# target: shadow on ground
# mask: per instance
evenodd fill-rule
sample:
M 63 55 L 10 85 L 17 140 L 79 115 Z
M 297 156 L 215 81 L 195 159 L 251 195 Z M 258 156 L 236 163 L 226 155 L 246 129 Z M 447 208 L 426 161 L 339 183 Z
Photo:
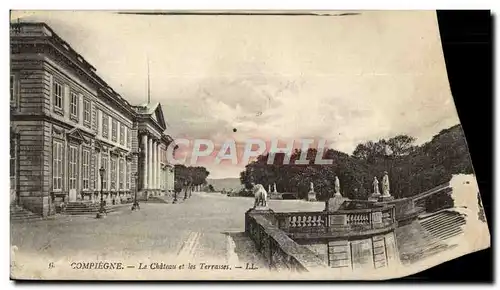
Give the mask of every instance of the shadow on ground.
M 231 238 L 234 243 L 234 252 L 237 256 L 240 264 L 243 265 L 246 263 L 253 263 L 254 266 L 260 269 L 269 269 L 265 261 L 262 256 L 257 250 L 253 241 L 243 232 L 222 232 Z

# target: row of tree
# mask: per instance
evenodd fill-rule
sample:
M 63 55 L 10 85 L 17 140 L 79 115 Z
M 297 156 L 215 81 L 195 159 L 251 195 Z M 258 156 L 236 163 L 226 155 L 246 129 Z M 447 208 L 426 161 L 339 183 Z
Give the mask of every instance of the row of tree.
M 267 154 L 259 156 L 257 160 L 247 165 L 245 171 L 240 173 L 240 180 L 248 189 L 251 182 L 260 183 L 266 186 L 276 183 L 279 192 L 297 193 L 299 198 L 305 198 L 309 189 L 310 182 L 314 182 L 314 188 L 321 200 L 325 200 L 334 194 L 334 179 L 336 175 L 340 178 L 341 194 L 352 199 L 366 199 L 373 191 L 373 180 L 375 176 L 381 181 L 384 171 L 388 171 L 392 195 L 399 198 L 412 196 L 446 182 L 450 180 L 452 175 L 462 173 L 470 175 L 473 171 L 464 135 L 460 125 L 456 125 L 435 135 L 431 141 L 419 146 L 414 145 L 415 138 L 405 135 L 400 135 L 393 138 L 366 142 L 357 146 L 352 155 L 330 149 L 325 152 L 323 158 L 334 160 L 332 165 L 320 165 L 314 164 L 317 149 L 308 149 L 307 158 L 310 162 L 306 165 L 295 165 L 294 161 L 300 158 L 301 151 L 297 150 L 291 154 L 291 164 L 283 164 L 285 154 L 276 154 L 273 164 L 267 165 Z M 450 197 L 440 197 L 445 199 L 442 203 L 450 204 Z
M 206 180 L 210 173 L 206 169 L 205 167 L 197 166 L 191 166 L 187 167 L 181 164 L 177 164 L 175 167 L 175 178 L 174 183 L 175 191 L 179 192 L 187 188 L 191 191 L 194 186 L 202 185 L 206 185 L 207 181 Z

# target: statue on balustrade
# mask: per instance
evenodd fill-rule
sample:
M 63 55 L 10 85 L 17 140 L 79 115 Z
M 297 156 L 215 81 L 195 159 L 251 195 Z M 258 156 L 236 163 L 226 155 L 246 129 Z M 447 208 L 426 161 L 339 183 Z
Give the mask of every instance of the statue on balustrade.
M 376 196 L 380 195 L 379 188 L 379 183 L 377 177 L 374 177 L 374 180 L 372 184 L 373 186 L 373 194 L 371 195 Z
M 334 187 L 335 192 L 335 196 L 339 196 L 341 195 L 340 190 L 340 182 L 338 176 L 335 176 Z
M 264 187 L 260 184 L 256 184 L 252 183 L 252 190 L 254 194 L 255 199 L 254 208 L 267 208 L 267 193 Z
M 314 186 L 313 182 L 310 182 L 310 191 L 308 192 L 307 199 L 309 201 L 316 201 L 316 193 L 314 191 Z
M 269 184 L 268 187 L 268 192 L 271 192 L 271 184 Z
M 273 193 L 277 193 L 276 183 L 274 183 L 274 189 Z
M 386 171 L 385 170 L 382 182 L 382 188 L 383 196 L 390 196 L 390 190 L 389 181 L 388 172 Z

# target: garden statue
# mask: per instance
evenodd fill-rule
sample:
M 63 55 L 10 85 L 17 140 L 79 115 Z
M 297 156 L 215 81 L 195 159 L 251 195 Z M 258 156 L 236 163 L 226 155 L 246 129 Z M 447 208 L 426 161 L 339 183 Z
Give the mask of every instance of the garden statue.
M 379 183 L 376 176 L 375 178 L 374 176 L 374 180 L 372 184 L 373 184 L 373 193 L 372 195 L 376 196 L 380 195 L 379 188 Z
M 260 184 L 254 184 L 252 183 L 253 186 L 252 190 L 254 194 L 255 199 L 254 208 L 262 207 L 266 208 L 267 206 L 267 193 L 264 187 Z
M 387 171 L 385 171 L 384 174 L 382 182 L 382 188 L 383 196 L 390 196 L 390 192 L 389 179 Z
M 307 199 L 309 201 L 316 201 L 316 193 L 314 191 L 314 186 L 313 182 L 310 182 L 310 191 L 308 192 Z
M 336 176 L 335 175 L 334 188 L 335 192 L 335 196 L 337 196 L 341 195 L 340 190 L 340 182 L 338 177 Z

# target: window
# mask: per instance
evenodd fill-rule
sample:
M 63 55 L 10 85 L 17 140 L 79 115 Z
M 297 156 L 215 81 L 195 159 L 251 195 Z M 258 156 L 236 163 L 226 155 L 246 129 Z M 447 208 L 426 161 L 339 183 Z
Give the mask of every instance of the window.
M 59 141 L 54 141 L 53 144 L 53 189 L 54 191 L 58 190 L 62 190 L 62 186 L 63 166 L 63 143 Z
M 72 91 L 70 95 L 70 116 L 74 119 L 78 121 L 78 113 L 79 115 L 78 108 L 78 94 Z
M 89 189 L 89 181 L 90 161 L 90 151 L 84 149 L 82 152 L 82 189 L 86 190 Z
M 90 126 L 91 118 L 91 108 L 90 101 L 86 99 L 84 99 L 83 103 L 84 123 L 85 125 Z
M 10 179 L 11 189 L 15 189 L 16 184 L 17 162 L 16 163 L 17 157 L 17 143 L 15 138 L 11 136 L 10 145 Z
M 131 163 L 129 162 L 127 162 L 126 175 L 127 175 L 126 178 L 126 189 L 129 190 L 130 190 L 131 186 L 130 188 L 131 180 Z
M 63 108 L 63 87 L 59 82 L 55 81 L 53 83 L 53 95 L 54 107 L 57 109 L 62 110 Z
M 93 152 L 92 155 L 92 162 L 91 160 L 92 167 L 94 171 L 94 175 L 90 178 L 92 178 L 91 181 L 92 189 L 97 189 L 97 183 L 98 177 L 97 179 L 99 172 L 97 167 L 98 165 L 98 156 L 96 152 Z
M 116 172 L 117 162 L 116 158 L 112 158 L 111 161 L 111 171 L 110 169 L 111 177 L 111 190 L 116 190 L 116 179 L 117 177 Z
M 102 122 L 101 117 L 102 112 L 98 109 L 96 109 L 96 122 L 97 134 L 102 136 L 102 128 L 100 127 Z
M 118 125 L 116 120 L 112 119 L 112 136 L 111 140 L 114 142 L 117 142 L 117 127 Z
M 102 182 L 102 188 L 103 190 L 107 190 L 108 184 L 108 178 L 109 174 L 108 169 L 108 157 L 107 155 L 103 153 L 102 155 L 101 162 L 101 166 L 105 169 Z
M 104 138 L 108 138 L 109 130 L 108 128 L 109 124 L 109 120 L 107 115 L 103 112 L 102 115 L 102 137 Z
M 128 128 L 126 128 L 127 136 L 127 147 L 130 148 L 131 148 L 131 130 Z
M 77 174 L 78 176 L 77 167 L 77 160 L 78 148 L 74 146 L 70 146 L 69 149 L 69 189 L 76 189 L 77 187 Z
M 119 161 L 119 189 L 122 190 L 124 189 L 125 176 L 124 165 L 124 161 L 125 160 L 121 159 Z
M 11 103 L 15 103 L 17 98 L 17 83 L 15 75 L 10 75 L 10 101 Z
M 125 143 L 125 127 L 122 123 L 120 126 L 120 144 L 124 146 L 125 145 L 124 141 Z

